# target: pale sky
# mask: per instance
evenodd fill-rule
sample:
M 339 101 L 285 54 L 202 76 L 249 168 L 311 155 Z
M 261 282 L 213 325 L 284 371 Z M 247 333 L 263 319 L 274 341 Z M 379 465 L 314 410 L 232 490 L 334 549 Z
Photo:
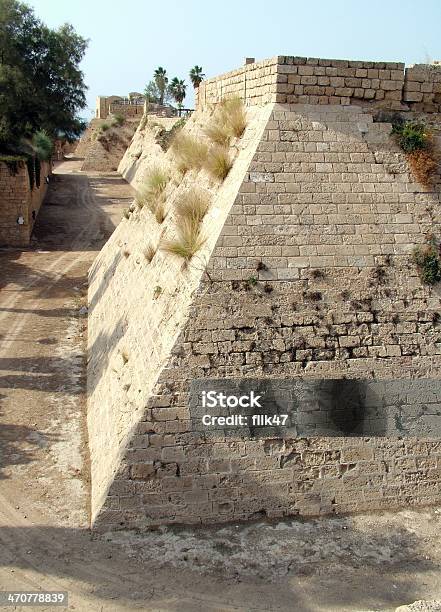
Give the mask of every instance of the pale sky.
M 182 0 L 149 1 L 137 0 L 115 3 L 109 0 L 29 0 L 28 4 L 34 7 L 36 15 L 52 28 L 70 22 L 79 34 L 91 40 L 82 67 L 87 78 L 89 108 L 82 113 L 89 118 L 94 107 L 96 95 L 125 95 L 130 91 L 143 91 L 155 68 L 160 65 L 166 68 L 170 78 L 177 76 L 188 83 L 186 106 L 193 107 L 192 87 L 188 77 L 189 69 L 196 64 L 202 65 L 207 78 L 241 66 L 246 55 L 262 59 L 278 55 L 291 55 L 343 59 L 401 61 L 407 64 L 426 62 L 427 58 L 441 60 L 441 0 L 371 0 L 367 2 L 340 0 L 289 1 L 239 0 Z

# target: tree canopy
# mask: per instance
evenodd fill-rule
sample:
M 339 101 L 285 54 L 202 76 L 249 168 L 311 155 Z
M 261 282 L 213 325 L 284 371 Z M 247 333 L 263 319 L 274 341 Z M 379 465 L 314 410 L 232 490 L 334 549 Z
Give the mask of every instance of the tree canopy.
M 30 7 L 16 0 L 0 0 L 0 150 L 17 152 L 23 149 L 25 141 L 31 139 L 36 132 L 43 130 L 51 138 L 62 136 L 71 139 L 79 135 L 84 128 L 84 123 L 77 116 L 78 111 L 86 106 L 84 78 L 79 66 L 87 47 L 87 41 L 75 32 L 71 25 L 66 24 L 55 30 L 49 28 L 38 19 Z

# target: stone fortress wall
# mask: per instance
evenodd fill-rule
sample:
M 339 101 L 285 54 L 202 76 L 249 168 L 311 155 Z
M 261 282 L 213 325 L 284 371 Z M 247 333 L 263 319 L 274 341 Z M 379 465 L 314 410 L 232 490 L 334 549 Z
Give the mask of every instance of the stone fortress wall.
M 439 502 L 441 490 L 441 441 L 427 438 L 386 438 L 298 437 L 285 433 L 264 438 L 194 428 L 190 399 L 192 384 L 214 380 L 275 380 L 359 379 L 407 381 L 391 402 L 401 401 L 403 422 L 427 415 L 429 423 L 439 412 L 439 396 L 426 380 L 441 376 L 440 300 L 437 289 L 422 285 L 410 256 L 415 245 L 424 244 L 428 231 L 440 236 L 439 184 L 429 190 L 414 182 L 404 155 L 390 136 L 391 124 L 374 122 L 372 110 L 384 108 L 432 112 L 436 124 L 438 67 L 415 67 L 406 87 L 401 64 L 312 60 L 277 59 L 250 65 L 200 85 L 197 110 L 183 129 L 201 139 L 215 103 L 227 95 L 243 95 L 248 105 L 248 126 L 237 148 L 234 166 L 221 187 L 211 183 L 204 170 L 190 172 L 170 186 L 171 202 L 181 190 L 198 183 L 211 192 L 212 200 L 203 228 L 208 238 L 194 265 L 183 268 L 179 259 L 158 251 L 149 266 L 143 258 L 143 248 L 173 230 L 173 212 L 160 227 L 144 208 L 121 222 L 91 269 L 89 324 L 89 428 L 92 470 L 92 517 L 95 526 L 103 529 L 175 523 L 194 523 L 373 510 Z M 171 152 L 164 156 L 147 127 L 137 131 L 119 169 L 137 188 L 153 163 L 173 167 Z M 318 78 L 344 78 L 333 85 L 318 85 Z M 290 77 L 317 78 L 317 83 L 287 81 Z M 325 70 L 325 74 L 302 74 L 301 67 Z M 352 70 L 351 74 L 326 75 L 326 69 Z M 380 394 L 372 408 L 380 411 L 386 396 Z M 297 89 L 301 87 L 334 87 L 332 91 Z M 409 389 L 415 379 L 428 383 Z M 406 91 L 419 100 L 403 100 Z M 369 92 L 367 97 L 360 98 L 358 89 Z M 345 79 L 362 79 L 353 86 Z
M 51 174 L 51 163 L 41 161 L 39 185 L 35 184 L 31 187 L 28 171 L 24 160 L 13 163 L 0 162 L 0 246 L 28 247 L 35 220 L 47 190 L 46 178 Z M 23 217 L 23 224 L 18 223 L 19 217 Z
M 269 60 L 247 64 L 238 69 L 202 82 L 199 88 L 197 98 L 197 107 L 202 107 L 206 104 L 219 102 L 223 97 L 238 95 L 251 105 L 269 102 L 315 104 L 336 104 L 345 105 L 370 101 L 390 109 L 402 109 L 403 105 L 410 105 L 415 111 L 439 112 L 441 107 L 441 66 L 420 64 L 405 69 L 404 63 L 394 62 L 372 62 L 284 56 L 278 56 Z

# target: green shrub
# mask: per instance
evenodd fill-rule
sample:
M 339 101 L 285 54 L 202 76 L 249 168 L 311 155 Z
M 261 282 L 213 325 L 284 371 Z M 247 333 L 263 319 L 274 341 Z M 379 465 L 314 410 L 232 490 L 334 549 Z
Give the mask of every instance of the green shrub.
M 419 269 L 420 277 L 423 283 L 432 285 L 441 280 L 441 270 L 439 254 L 433 244 L 429 244 L 422 247 L 418 247 L 414 250 L 413 259 Z
M 112 123 L 117 126 L 122 126 L 125 122 L 125 118 L 124 116 L 120 114 L 115 114 L 117 115 L 114 115 Z
M 100 125 L 99 129 L 104 132 L 111 128 L 110 123 L 104 122 Z
M 431 141 L 431 136 L 424 123 L 416 121 L 405 121 L 402 123 L 395 123 L 391 132 L 397 134 L 399 144 L 403 151 L 408 153 L 427 148 Z
M 44 130 L 40 130 L 33 135 L 32 142 L 32 147 L 35 153 L 36 157 L 40 160 L 48 161 L 51 159 L 53 151 L 53 141 Z

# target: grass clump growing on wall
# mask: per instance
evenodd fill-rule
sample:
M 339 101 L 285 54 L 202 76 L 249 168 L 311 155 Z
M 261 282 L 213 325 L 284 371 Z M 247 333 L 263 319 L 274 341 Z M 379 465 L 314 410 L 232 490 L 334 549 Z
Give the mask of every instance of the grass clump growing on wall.
M 137 194 L 135 199 L 138 207 L 142 209 L 145 205 L 154 215 L 158 223 L 162 223 L 166 216 L 165 207 L 165 192 L 169 179 L 168 175 L 162 170 L 158 168 L 156 169 L 152 169 L 147 175 L 143 186 Z
M 149 245 L 144 251 L 144 255 L 149 264 L 150 263 L 151 263 L 156 252 L 156 248 L 151 245 Z
M 216 144 L 223 146 L 227 146 L 230 141 L 231 135 L 225 124 L 221 122 L 221 120 L 215 117 L 213 119 L 204 130 L 204 132 L 211 141 Z
M 229 98 L 222 101 L 220 107 L 221 115 L 226 126 L 231 135 L 231 136 L 239 138 L 242 136 L 247 124 L 245 110 L 242 99 L 235 97 L 233 98 Z
M 178 161 L 178 166 L 180 170 L 185 172 L 190 169 L 201 169 L 207 157 L 208 149 L 206 144 L 197 140 L 191 136 L 178 132 L 172 142 L 172 149 Z
M 147 206 L 150 211 L 155 217 L 157 222 L 160 224 L 163 222 L 166 216 L 165 203 L 164 199 L 160 196 L 155 200 L 149 200 Z
M 183 193 L 178 200 L 176 205 L 178 214 L 181 218 L 189 220 L 197 223 L 201 223 L 209 207 L 209 201 L 208 194 L 197 189 L 192 189 Z
M 398 142 L 403 151 L 407 153 L 427 148 L 431 140 L 430 134 L 423 122 L 414 121 L 408 120 L 410 121 L 397 121 L 393 124 L 392 133 L 397 134 Z
M 413 253 L 413 261 L 417 266 L 421 279 L 423 283 L 433 285 L 441 280 L 441 266 L 439 252 L 434 243 L 432 242 L 422 247 L 417 247 Z
M 438 168 L 439 163 L 432 149 L 428 150 L 416 150 L 408 154 L 408 160 L 412 173 L 417 181 L 424 186 L 429 187 L 433 184 Z
M 202 247 L 206 240 L 201 233 L 200 223 L 192 219 L 182 218 L 177 231 L 177 237 L 173 239 L 161 241 L 159 248 L 164 251 L 182 258 L 188 263 L 196 253 Z
M 392 133 L 396 135 L 400 147 L 406 154 L 411 171 L 417 182 L 428 187 L 433 184 L 439 163 L 438 157 L 435 152 L 432 134 L 423 122 L 411 120 L 406 121 L 401 118 L 393 123 Z
M 221 181 L 225 179 L 229 172 L 233 164 L 231 157 L 227 148 L 217 145 L 215 145 L 209 149 L 204 165 L 206 169 L 211 175 L 213 177 Z
M 204 131 L 213 143 L 223 146 L 228 146 L 232 137 L 240 138 L 246 127 L 246 117 L 243 103 L 240 98 L 230 98 L 222 101 L 218 106 L 209 124 Z

